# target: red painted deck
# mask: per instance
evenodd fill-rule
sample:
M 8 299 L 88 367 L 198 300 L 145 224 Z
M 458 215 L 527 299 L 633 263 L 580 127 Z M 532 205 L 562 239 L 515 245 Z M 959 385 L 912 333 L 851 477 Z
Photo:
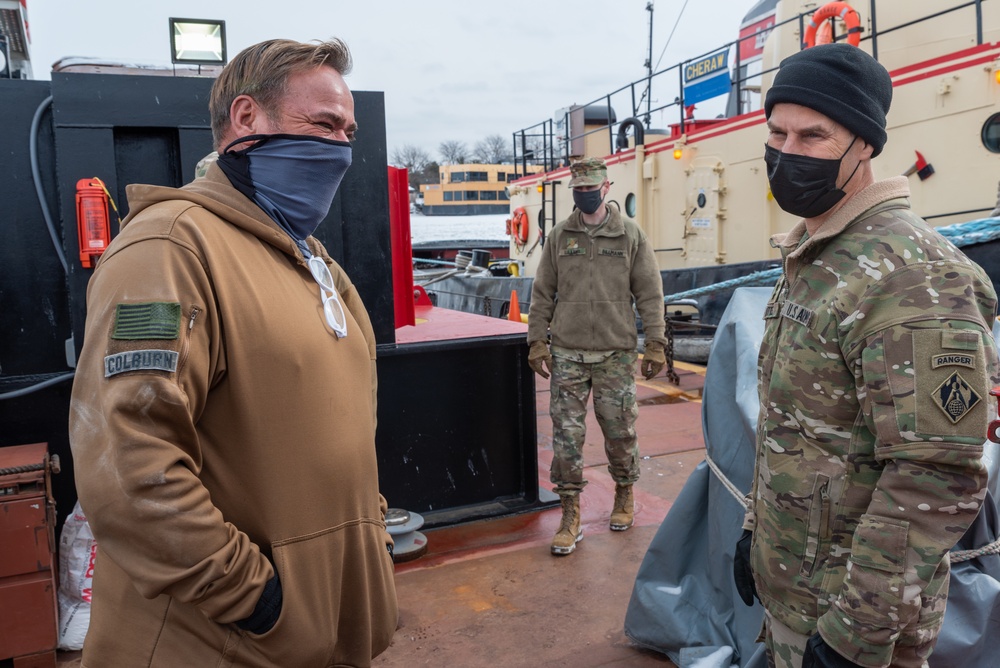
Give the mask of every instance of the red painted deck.
M 396 344 L 402 344 L 492 336 L 496 335 L 526 333 L 527 325 L 523 323 L 471 314 L 449 309 L 427 306 L 416 306 L 415 311 L 416 325 L 407 325 L 396 329 Z
M 399 627 L 390 648 L 373 662 L 375 666 L 397 668 L 416 666 L 674 666 L 664 655 L 635 647 L 623 632 L 624 617 L 636 573 L 651 540 L 691 471 L 704 459 L 700 410 L 704 368 L 679 363 L 680 387 L 671 386 L 662 376 L 649 381 L 638 379 L 640 412 L 637 428 L 640 440 L 641 477 L 636 487 L 636 522 L 627 532 L 610 532 L 608 523 L 614 496 L 614 483 L 607 471 L 603 443 L 592 409 L 587 415 L 588 436 L 584 452 L 588 485 L 580 498 L 585 537 L 572 555 L 553 557 L 548 548 L 561 519 L 559 508 L 510 517 L 427 531 L 428 553 L 414 561 L 397 565 L 396 578 L 401 613 Z M 552 457 L 548 383 L 537 377 L 536 396 L 540 487 L 549 490 L 548 467 Z

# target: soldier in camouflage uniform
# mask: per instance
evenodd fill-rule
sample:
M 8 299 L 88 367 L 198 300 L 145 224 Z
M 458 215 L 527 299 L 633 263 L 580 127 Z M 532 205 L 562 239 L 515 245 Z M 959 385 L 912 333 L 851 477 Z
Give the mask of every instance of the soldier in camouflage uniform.
M 770 666 L 847 666 L 919 668 L 926 665 L 942 623 L 948 592 L 949 552 L 975 518 L 984 499 L 987 474 L 980 460 L 992 408 L 989 388 L 998 382 L 996 349 L 990 333 L 997 300 L 989 277 L 910 209 L 905 176 L 875 182 L 870 163 L 886 142 L 885 119 L 893 91 L 886 69 L 860 49 L 844 44 L 829 44 L 804 50 L 784 60 L 764 101 L 769 130 L 765 156 L 772 193 L 782 209 L 804 218 L 788 233 L 771 239 L 783 256 L 784 274 L 767 305 L 765 333 L 760 351 L 756 470 L 734 565 L 738 591 L 749 606 L 756 594 L 763 605 Z
M 562 501 L 562 523 L 552 543 L 552 554 L 570 554 L 582 537 L 578 497 L 586 482 L 583 477 L 583 451 L 588 396 L 593 388 L 595 413 L 604 436 L 610 474 L 616 483 L 615 505 L 610 518 L 611 530 L 622 531 L 632 526 L 634 510 L 633 485 L 639 478 L 638 447 L 634 424 L 638 415 L 634 374 L 637 340 L 633 302 L 641 317 L 646 337 L 642 373 L 650 379 L 665 366 L 664 312 L 662 282 L 651 245 L 637 225 L 603 202 L 610 187 L 604 161 L 592 158 L 572 164 L 570 184 L 577 208 L 548 235 L 533 286 L 528 332 L 529 364 L 538 374 L 551 379 L 550 415 L 553 421 L 553 460 L 549 477 Z M 551 334 L 551 351 L 545 341 Z

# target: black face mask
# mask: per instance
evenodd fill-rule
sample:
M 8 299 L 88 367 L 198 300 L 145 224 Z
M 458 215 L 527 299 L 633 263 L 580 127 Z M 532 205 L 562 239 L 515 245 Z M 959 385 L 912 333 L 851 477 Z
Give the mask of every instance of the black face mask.
M 599 208 L 603 199 L 601 192 L 601 188 L 594 190 L 584 191 L 574 187 L 573 192 L 573 199 L 576 206 L 585 214 L 594 214 Z
M 781 152 L 765 143 L 765 160 L 771 192 L 781 209 L 802 218 L 814 218 L 828 211 L 847 194 L 836 183 L 842 160 L 858 137 L 855 136 L 848 148 L 839 159 L 823 159 Z M 849 182 L 860 165 L 860 160 L 854 171 L 845 183 Z

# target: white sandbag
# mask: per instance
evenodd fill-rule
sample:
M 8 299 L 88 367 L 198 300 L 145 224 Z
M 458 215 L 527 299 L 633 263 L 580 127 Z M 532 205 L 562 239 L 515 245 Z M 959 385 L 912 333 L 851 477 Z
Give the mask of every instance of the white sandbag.
M 81 650 L 89 627 L 91 605 L 93 571 L 97 545 L 82 509 L 78 502 L 62 528 L 59 553 L 60 581 L 58 591 L 59 623 L 59 635 L 58 648 L 64 650 Z

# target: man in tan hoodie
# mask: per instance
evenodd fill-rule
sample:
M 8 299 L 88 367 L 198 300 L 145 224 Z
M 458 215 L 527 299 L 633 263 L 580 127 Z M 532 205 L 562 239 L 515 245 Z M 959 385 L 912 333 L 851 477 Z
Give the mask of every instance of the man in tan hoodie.
M 274 39 L 245 49 L 224 69 L 213 87 L 210 104 L 218 161 L 185 188 L 129 186 L 130 214 L 98 265 L 89 286 L 86 334 L 73 392 L 70 429 L 79 497 L 98 542 L 91 623 L 83 652 L 83 666 L 365 666 L 388 645 L 398 623 L 390 540 L 384 525 L 385 501 L 379 493 L 375 452 L 375 341 L 369 318 L 352 283 L 312 234 L 327 213 L 350 159 L 355 123 L 353 98 L 343 78 L 351 66 L 350 52 L 340 40 L 308 44 Z

